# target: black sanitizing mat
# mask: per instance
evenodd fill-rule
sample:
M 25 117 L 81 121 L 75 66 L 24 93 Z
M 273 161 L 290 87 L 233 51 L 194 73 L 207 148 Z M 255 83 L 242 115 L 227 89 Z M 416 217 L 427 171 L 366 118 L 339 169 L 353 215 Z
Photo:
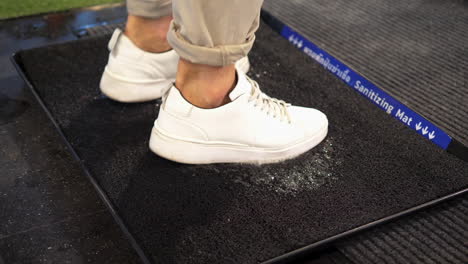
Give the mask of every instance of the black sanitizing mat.
M 266 11 L 347 65 L 412 109 L 425 117 L 465 146 L 463 154 L 468 160 L 468 59 L 468 2 L 461 0 L 399 0 L 395 1 L 383 0 L 342 0 L 318 1 L 266 0 L 264 6 Z
M 329 135 L 323 143 L 299 158 L 278 164 L 260 166 L 246 165 L 181 165 L 159 158 L 148 150 L 148 139 L 153 122 L 157 115 L 159 102 L 140 104 L 122 104 L 110 101 L 99 93 L 98 85 L 108 54 L 106 48 L 108 37 L 93 38 L 20 52 L 15 58 L 40 98 L 57 123 L 84 166 L 96 180 L 133 236 L 151 261 L 155 263 L 254 263 L 270 260 L 295 250 L 320 242 L 353 229 L 456 192 L 465 190 L 468 185 L 468 163 L 448 154 L 389 116 L 349 88 L 263 24 L 257 35 L 258 40 L 250 56 L 253 66 L 250 75 L 257 80 L 268 94 L 301 105 L 317 107 L 327 113 L 330 123 Z

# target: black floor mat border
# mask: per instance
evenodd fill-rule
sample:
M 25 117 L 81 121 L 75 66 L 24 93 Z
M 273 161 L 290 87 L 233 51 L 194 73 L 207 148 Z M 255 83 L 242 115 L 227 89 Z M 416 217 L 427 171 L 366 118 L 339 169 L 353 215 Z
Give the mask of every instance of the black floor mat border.
M 340 252 L 354 263 L 366 264 L 379 263 L 449 263 L 464 264 L 468 263 L 468 231 L 468 196 L 463 196 L 441 203 L 441 204 L 401 218 L 386 224 L 361 233 L 348 239 L 338 242 L 335 246 Z
M 263 21 L 289 42 L 312 59 L 316 61 L 351 88 L 383 110 L 427 140 L 429 140 L 441 148 L 462 159 L 468 162 L 468 147 L 459 142 L 433 123 L 423 116 L 399 101 L 382 89 L 373 84 L 366 76 L 354 70 L 327 52 L 327 48 L 323 49 L 315 44 L 298 31 L 290 27 L 284 23 L 267 11 L 262 9 L 261 16 Z
M 128 239 L 131 245 L 135 250 L 138 255 L 144 264 L 151 264 L 151 263 L 145 253 L 127 227 L 124 222 L 115 209 L 114 206 L 105 192 L 100 186 L 83 163 L 79 156 L 73 148 L 55 119 L 45 105 L 26 75 L 21 62 L 18 56 L 19 50 L 11 56 L 11 60 L 18 73 L 30 90 L 56 129 L 63 141 L 66 146 L 69 150 L 71 154 L 83 171 L 86 176 L 89 180 L 104 203 L 109 210 L 112 216 L 125 235 Z
M 327 246 L 336 241 L 350 236 L 362 231 L 390 221 L 398 218 L 452 199 L 468 192 L 468 188 L 457 192 L 428 202 L 406 210 L 372 222 L 347 231 L 324 240 L 319 241 L 302 248 L 295 250 L 262 263 L 282 263 L 289 262 L 308 254 L 322 250 Z M 151 263 L 126 226 L 114 208 L 111 202 L 105 193 L 97 183 L 88 170 L 82 163 L 80 158 L 67 139 L 58 124 L 37 93 L 34 87 L 30 82 L 24 71 L 17 53 L 12 55 L 12 62 L 20 75 L 30 89 L 49 118 L 56 128 L 58 132 L 71 152 L 73 156 L 83 169 L 85 173 L 111 212 L 115 220 L 127 236 L 144 263 Z M 265 17 L 265 12 L 261 12 L 265 22 L 277 32 L 282 23 L 271 17 Z
M 430 208 L 439 204 L 459 197 L 465 194 L 468 194 L 468 188 L 463 190 L 420 205 L 401 212 L 378 220 L 347 231 L 324 240 L 311 244 L 307 246 L 277 257 L 263 263 L 264 264 L 282 263 L 286 263 L 294 260 L 299 257 L 303 257 L 304 255 L 308 254 L 322 250 L 333 243 L 343 239 L 349 238 L 351 236 L 375 227 L 414 213 Z

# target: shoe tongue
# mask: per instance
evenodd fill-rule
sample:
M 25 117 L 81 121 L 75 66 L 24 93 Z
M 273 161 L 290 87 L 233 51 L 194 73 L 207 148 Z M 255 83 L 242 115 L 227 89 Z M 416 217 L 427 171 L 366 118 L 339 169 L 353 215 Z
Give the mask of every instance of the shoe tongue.
M 250 93 L 252 89 L 252 85 L 251 84 L 247 79 L 247 78 L 244 73 L 239 70 L 235 70 L 237 71 L 237 83 L 233 90 L 230 92 L 229 97 L 232 101 L 236 99 L 240 96 L 247 93 Z

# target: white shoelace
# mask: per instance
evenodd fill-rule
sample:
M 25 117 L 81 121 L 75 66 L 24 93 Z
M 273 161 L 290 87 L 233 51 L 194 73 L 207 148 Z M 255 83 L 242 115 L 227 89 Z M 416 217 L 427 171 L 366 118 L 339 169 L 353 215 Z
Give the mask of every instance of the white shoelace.
M 249 98 L 249 102 L 255 101 L 254 106 L 259 107 L 261 111 L 266 110 L 267 115 L 273 115 L 274 118 L 280 118 L 280 121 L 286 121 L 291 124 L 291 118 L 288 111 L 287 107 L 291 106 L 291 104 L 285 102 L 285 101 L 274 98 L 272 98 L 265 94 L 261 91 L 257 82 L 247 77 L 248 81 L 251 83 L 253 88 L 251 93 L 251 97 Z
M 291 118 L 287 109 L 291 104 L 285 102 L 285 101 L 270 97 L 261 91 L 257 82 L 253 80 L 246 76 L 248 81 L 252 84 L 252 89 L 250 97 L 248 101 L 249 102 L 255 101 L 254 106 L 259 107 L 261 111 L 266 110 L 268 115 L 272 114 L 274 118 L 280 118 L 281 122 L 285 121 L 291 124 Z M 162 100 L 162 104 L 164 104 L 169 93 L 171 86 L 169 86 L 163 93 Z

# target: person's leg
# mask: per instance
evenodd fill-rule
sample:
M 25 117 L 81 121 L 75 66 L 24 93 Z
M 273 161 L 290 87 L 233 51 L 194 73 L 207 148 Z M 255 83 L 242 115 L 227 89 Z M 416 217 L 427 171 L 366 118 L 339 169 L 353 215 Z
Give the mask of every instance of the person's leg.
M 175 79 L 179 57 L 167 42 L 167 33 L 172 17 L 172 0 L 127 0 L 128 18 L 124 32 L 117 28 L 109 41 L 109 59 L 101 78 L 100 87 L 101 92 L 111 99 L 121 102 L 128 103 L 150 101 L 161 97 L 165 90 L 172 84 Z
M 172 0 L 127 0 L 127 5 L 128 17 L 125 30 L 125 35 L 139 48 L 148 52 L 158 53 L 170 50 L 171 48 L 167 41 L 167 34 L 172 18 Z
M 195 1 L 173 0 L 174 17 L 168 37 L 171 45 L 181 57 L 176 78 L 176 86 L 188 101 L 195 105 L 204 108 L 214 108 L 229 102 L 228 94 L 233 88 L 236 80 L 234 63 L 241 58 L 245 57 L 252 47 L 255 39 L 255 32 L 258 28 L 260 12 L 263 0 L 232 0 L 228 1 L 216 0 L 203 0 Z
M 101 78 L 100 87 L 102 93 L 114 100 L 127 103 L 150 101 L 160 98 L 164 92 L 175 80 L 179 58 L 178 54 L 173 50 L 167 41 L 167 33 L 172 17 L 172 2 L 168 0 L 127 0 L 128 18 L 125 33 L 116 29 L 108 44 L 110 52 L 108 63 Z M 235 64 L 244 72 L 248 72 L 249 67 L 248 58 L 244 57 Z
M 315 109 L 293 106 L 281 100 L 272 98 L 261 92 L 259 85 L 232 64 L 248 54 L 253 44 L 258 26 L 262 0 L 174 0 L 173 5 L 174 18 L 168 36 L 169 43 L 180 56 L 175 85 L 166 92 L 153 128 L 149 144 L 152 151 L 161 156 L 174 161 L 185 163 L 218 163 L 222 162 L 253 163 L 275 162 L 295 157 L 314 147 L 324 139 L 328 130 L 328 122 L 326 116 Z

